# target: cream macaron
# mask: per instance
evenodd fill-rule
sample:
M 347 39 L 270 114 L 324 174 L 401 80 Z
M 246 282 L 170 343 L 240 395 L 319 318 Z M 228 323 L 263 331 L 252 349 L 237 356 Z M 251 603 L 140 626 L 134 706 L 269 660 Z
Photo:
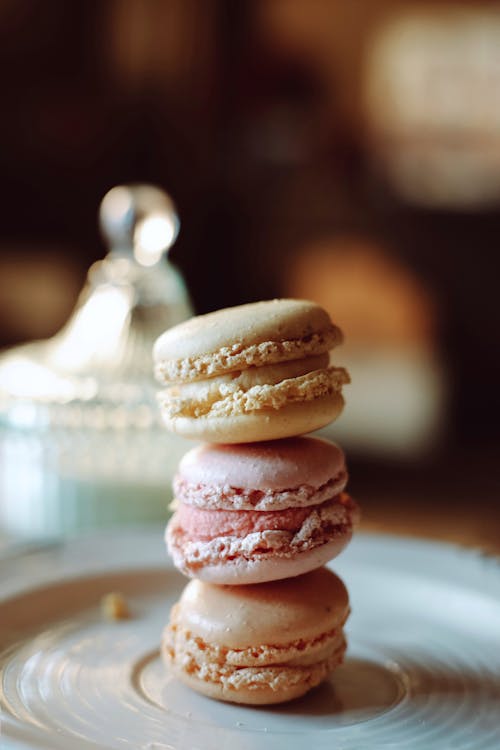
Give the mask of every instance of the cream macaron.
M 277 299 L 238 306 L 195 317 L 168 330 L 156 341 L 153 352 L 156 378 L 167 387 L 159 394 L 160 410 L 166 426 L 173 431 L 188 438 L 210 442 L 233 443 L 271 440 L 311 432 L 333 421 L 343 409 L 342 386 L 350 381 L 344 368 L 329 366 L 329 351 L 342 341 L 342 334 L 322 308 L 309 300 Z
M 162 654 L 173 674 L 191 688 L 209 697 L 231 702 L 256 705 L 280 703 L 303 695 L 326 679 L 342 661 L 346 648 L 343 626 L 349 614 L 348 594 L 341 580 L 327 568 L 319 568 L 298 578 L 246 586 L 219 586 L 195 580 L 190 582 L 184 590 L 178 603 L 173 606 L 169 624 L 164 632 Z

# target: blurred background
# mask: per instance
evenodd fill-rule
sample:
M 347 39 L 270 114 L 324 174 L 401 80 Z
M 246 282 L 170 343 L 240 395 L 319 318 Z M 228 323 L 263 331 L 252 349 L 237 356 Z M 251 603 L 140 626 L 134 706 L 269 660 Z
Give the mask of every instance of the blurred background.
M 3 348 L 54 336 L 69 319 L 90 268 L 110 249 L 99 231 L 97 217 L 101 199 L 115 184 L 151 183 L 165 189 L 176 203 L 182 229 L 168 257 L 180 272 L 196 313 L 275 296 L 306 297 L 323 305 L 345 332 L 346 344 L 333 355 L 336 364 L 348 366 L 352 376 L 344 416 L 325 433 L 347 448 L 352 491 L 364 508 L 364 528 L 418 534 L 500 550 L 499 443 L 500 354 L 497 311 L 500 221 L 500 8 L 495 2 L 409 2 L 398 0 L 206 0 L 4 0 L 0 5 L 1 116 L 0 335 Z M 7 446 L 2 449 L 2 506 L 18 504 L 18 478 L 34 473 L 34 460 L 52 439 L 47 419 L 27 465 L 9 441 L 15 424 L 4 418 Z M 87 483 L 97 470 L 91 457 L 85 467 Z M 25 422 L 23 441 L 41 427 Z M 50 488 L 60 474 L 60 465 L 51 465 Z M 35 491 L 49 491 L 37 475 Z M 15 530 L 11 508 L 3 520 Z M 64 442 L 74 454 L 74 435 Z M 164 509 L 164 478 L 158 492 Z

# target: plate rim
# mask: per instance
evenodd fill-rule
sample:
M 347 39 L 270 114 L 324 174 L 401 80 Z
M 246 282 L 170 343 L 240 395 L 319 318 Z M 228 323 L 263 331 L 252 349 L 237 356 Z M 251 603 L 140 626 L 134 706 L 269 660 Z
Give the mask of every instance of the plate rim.
M 47 557 L 47 565 L 41 572 L 41 577 L 31 585 L 27 585 L 21 574 L 18 588 L 6 596 L 0 596 L 0 608 L 21 597 L 29 596 L 41 588 L 53 587 L 74 581 L 101 578 L 111 575 L 129 572 L 173 572 L 175 568 L 165 552 L 161 530 L 154 528 L 129 531 L 111 532 L 115 544 L 128 547 L 128 541 L 161 540 L 161 545 L 144 555 L 138 550 L 133 564 L 125 565 L 121 556 L 113 560 L 113 549 L 106 560 L 82 558 L 88 564 L 81 567 L 82 557 L 91 543 L 94 555 L 98 544 L 105 548 L 110 536 L 109 529 L 97 534 L 79 535 L 76 549 L 74 539 L 64 545 L 67 558 L 61 566 L 60 554 L 48 551 L 37 554 Z M 473 587 L 488 595 L 495 595 L 494 599 L 500 603 L 500 557 L 486 554 L 480 549 L 424 538 L 387 533 L 359 532 L 344 553 L 329 564 L 336 570 L 336 559 L 342 569 L 349 566 L 350 549 L 358 553 L 357 565 L 361 565 L 363 556 L 369 556 L 374 549 L 386 550 L 389 558 L 401 552 L 406 555 L 405 562 L 411 564 L 412 560 L 426 553 L 447 563 L 437 571 L 437 579 L 446 580 L 455 571 L 452 579 L 468 588 Z M 106 750 L 106 745 L 97 745 L 90 740 L 58 736 L 56 745 L 46 736 L 34 737 L 33 732 L 29 732 L 29 740 L 3 736 L 6 743 L 6 750 L 48 750 L 53 747 L 65 750 L 69 746 L 87 750 L 92 747 Z M 456 565 L 465 566 L 470 573 L 464 578 L 456 572 Z M 23 556 L 27 564 L 26 572 L 32 570 L 32 555 Z M 13 724 L 21 730 L 25 726 L 14 720 Z M 23 568 L 22 559 L 16 562 Z M 70 559 L 76 553 L 76 559 Z

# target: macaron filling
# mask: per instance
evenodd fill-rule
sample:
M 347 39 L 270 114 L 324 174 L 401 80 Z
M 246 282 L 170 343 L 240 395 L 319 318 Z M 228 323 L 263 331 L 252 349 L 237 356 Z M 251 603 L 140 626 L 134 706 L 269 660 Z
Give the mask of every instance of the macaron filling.
M 297 531 L 302 525 L 305 519 L 314 508 L 309 507 L 301 508 L 288 508 L 276 511 L 245 511 L 223 510 L 205 510 L 181 503 L 177 511 L 177 522 L 182 527 L 186 540 L 202 540 L 206 541 L 221 536 L 234 536 L 243 537 L 250 533 L 271 530 L 280 530 Z
M 274 557 L 292 557 L 301 552 L 305 552 L 332 541 L 336 537 L 349 537 L 357 517 L 357 505 L 347 494 L 343 493 L 320 505 L 298 509 L 294 508 L 274 512 L 250 511 L 206 511 L 184 505 L 176 512 L 167 527 L 166 537 L 168 546 L 177 567 L 192 576 L 203 566 L 242 559 L 253 560 Z M 187 528 L 183 526 L 183 521 L 187 523 Z
M 265 341 L 246 346 L 240 341 L 230 346 L 221 347 L 218 351 L 180 359 L 162 359 L 161 354 L 162 345 L 159 341 L 156 354 L 155 376 L 161 382 L 182 382 L 199 380 L 225 372 L 229 372 L 254 366 L 291 361 L 329 351 L 342 341 L 342 334 L 336 326 L 332 325 L 323 330 L 312 333 L 299 339 L 279 341 Z
M 275 381 L 257 368 L 253 371 L 247 370 L 241 373 L 219 377 L 193 384 L 176 385 L 159 393 L 159 402 L 165 416 L 169 419 L 180 417 L 189 418 L 212 417 L 228 417 L 263 410 L 279 410 L 292 403 L 312 401 L 323 397 L 341 393 L 342 387 L 350 381 L 346 370 L 338 367 L 319 368 L 296 374 L 289 372 L 287 377 Z M 262 381 L 252 385 L 252 379 Z

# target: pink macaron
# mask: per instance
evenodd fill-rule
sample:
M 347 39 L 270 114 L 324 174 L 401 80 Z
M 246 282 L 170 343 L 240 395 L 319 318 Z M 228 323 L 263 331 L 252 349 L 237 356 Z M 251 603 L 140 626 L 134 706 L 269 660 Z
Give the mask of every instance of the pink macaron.
M 204 444 L 188 452 L 181 461 L 174 483 L 177 509 L 167 527 L 166 536 L 168 548 L 176 566 L 188 576 L 215 584 L 252 584 L 297 576 L 319 567 L 340 553 L 349 541 L 358 516 L 358 506 L 344 491 L 347 481 L 344 453 L 336 444 L 316 438 L 298 437 L 268 442 L 224 445 L 218 444 Z

